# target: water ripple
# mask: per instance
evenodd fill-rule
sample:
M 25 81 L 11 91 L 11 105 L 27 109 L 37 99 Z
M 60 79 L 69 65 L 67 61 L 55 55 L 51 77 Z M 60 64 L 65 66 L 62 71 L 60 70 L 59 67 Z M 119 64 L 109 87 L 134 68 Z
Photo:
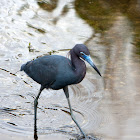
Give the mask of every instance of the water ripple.
M 38 113 L 38 130 L 40 134 L 47 134 L 59 132 L 63 132 L 71 134 L 76 134 L 78 130 L 79 131 L 74 123 L 71 119 L 69 110 L 65 96 L 62 90 L 59 91 L 45 90 L 42 94 L 39 100 Z M 30 92 L 25 94 L 19 93 L 15 93 L 10 95 L 1 95 L 1 102 L 4 106 L 0 108 L 0 115 L 1 113 L 0 119 L 1 123 L 0 128 L 4 131 L 19 133 L 23 134 L 24 133 L 31 135 L 33 132 L 33 125 L 34 127 L 33 120 L 34 116 L 33 103 L 35 97 L 35 93 L 37 95 L 37 91 L 34 90 L 36 93 Z M 76 116 L 77 120 L 81 126 L 85 131 L 89 130 L 94 131 L 95 129 L 99 127 L 102 122 L 102 117 L 100 113 L 96 110 L 96 106 L 100 100 L 102 98 L 99 96 L 95 94 L 100 90 L 95 83 L 91 83 L 94 81 L 86 78 L 82 83 L 78 85 L 70 86 L 69 91 L 70 89 L 70 98 L 74 114 Z M 8 101 L 7 106 L 5 103 Z M 97 80 L 95 79 L 94 79 L 95 82 Z M 85 82 L 87 86 L 85 86 Z M 89 131 L 87 132 L 90 133 Z

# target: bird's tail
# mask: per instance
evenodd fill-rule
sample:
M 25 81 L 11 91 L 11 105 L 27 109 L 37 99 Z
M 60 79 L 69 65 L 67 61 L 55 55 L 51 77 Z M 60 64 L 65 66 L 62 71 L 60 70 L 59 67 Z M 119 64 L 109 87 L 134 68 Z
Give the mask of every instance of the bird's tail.
M 22 65 L 20 71 L 21 71 L 25 70 L 27 65 L 30 64 L 31 64 L 32 61 L 28 61 L 27 63 Z
M 27 64 L 23 64 L 21 67 L 20 71 L 23 71 L 25 69 L 25 65 Z

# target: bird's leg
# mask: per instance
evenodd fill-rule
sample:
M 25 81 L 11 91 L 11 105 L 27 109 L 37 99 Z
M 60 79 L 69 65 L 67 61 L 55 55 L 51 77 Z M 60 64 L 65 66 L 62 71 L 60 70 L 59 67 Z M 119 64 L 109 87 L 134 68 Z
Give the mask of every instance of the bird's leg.
M 68 86 L 67 86 L 63 88 L 65 94 L 68 102 L 69 107 L 72 120 L 73 120 L 79 129 L 82 134 L 85 139 L 86 137 L 86 135 L 85 134 L 77 122 L 73 114 L 72 108 L 70 102 L 69 95 Z
M 37 132 L 37 111 L 38 99 L 41 93 L 44 88 L 42 85 L 37 96 L 35 100 L 34 101 L 34 139 L 37 140 L 38 139 Z

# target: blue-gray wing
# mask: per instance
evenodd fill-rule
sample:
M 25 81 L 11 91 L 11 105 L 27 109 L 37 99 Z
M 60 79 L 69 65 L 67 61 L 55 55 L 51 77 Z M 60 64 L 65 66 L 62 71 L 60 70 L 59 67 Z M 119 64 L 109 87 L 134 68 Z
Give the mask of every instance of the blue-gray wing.
M 47 56 L 49 57 L 46 56 L 45 57 L 41 57 L 36 59 L 32 61 L 30 61 L 25 64 L 20 68 L 25 71 L 25 73 L 35 81 L 43 86 L 44 86 L 48 88 L 52 85 L 50 84 L 54 84 L 52 83 L 55 82 L 56 79 L 54 78 L 56 78 L 57 68 L 55 65 L 53 65 L 51 57 Z

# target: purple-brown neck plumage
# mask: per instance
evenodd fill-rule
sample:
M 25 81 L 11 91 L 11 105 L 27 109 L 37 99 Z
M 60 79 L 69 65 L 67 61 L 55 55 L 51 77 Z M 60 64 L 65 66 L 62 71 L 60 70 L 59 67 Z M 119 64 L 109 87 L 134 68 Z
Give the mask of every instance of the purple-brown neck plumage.
M 73 66 L 75 69 L 75 73 L 77 77 L 79 77 L 78 83 L 82 81 L 85 76 L 86 72 L 86 66 L 84 61 L 80 59 L 78 55 L 77 56 L 73 49 L 71 50 L 70 51 L 71 61 Z

